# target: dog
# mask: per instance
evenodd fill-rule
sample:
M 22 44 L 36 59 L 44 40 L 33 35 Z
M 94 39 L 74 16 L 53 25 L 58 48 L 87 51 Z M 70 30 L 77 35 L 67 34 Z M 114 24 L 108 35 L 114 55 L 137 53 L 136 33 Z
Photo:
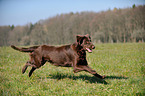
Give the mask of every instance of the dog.
M 86 58 L 86 52 L 87 50 L 90 54 L 92 51 L 92 49 L 95 49 L 95 47 L 92 43 L 91 41 L 91 37 L 87 34 L 88 35 L 77 35 L 76 38 L 76 42 L 72 44 L 68 45 L 66 45 L 58 47 L 46 45 L 36 46 L 31 47 L 27 48 L 19 48 L 13 45 L 11 45 L 12 48 L 19 51 L 24 52 L 29 52 L 30 54 L 30 59 L 25 65 L 22 69 L 22 73 L 24 74 L 28 66 L 31 66 L 32 68 L 29 73 L 29 77 L 31 76 L 34 71 L 35 70 L 39 68 L 45 64 L 46 62 L 50 62 L 52 64 L 56 66 L 69 67 L 73 67 L 73 72 L 76 73 L 81 71 L 85 71 L 88 72 L 101 79 L 103 79 L 107 76 L 102 76 L 98 74 L 97 73 L 97 72 L 89 67 Z

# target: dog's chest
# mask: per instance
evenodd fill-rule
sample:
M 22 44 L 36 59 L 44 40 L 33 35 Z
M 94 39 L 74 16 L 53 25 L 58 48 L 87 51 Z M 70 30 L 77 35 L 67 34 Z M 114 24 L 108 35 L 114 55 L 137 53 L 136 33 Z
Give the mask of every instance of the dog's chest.
M 81 50 L 83 51 L 79 51 L 77 52 L 78 56 L 77 61 L 77 65 L 87 65 L 86 54 L 85 50 Z

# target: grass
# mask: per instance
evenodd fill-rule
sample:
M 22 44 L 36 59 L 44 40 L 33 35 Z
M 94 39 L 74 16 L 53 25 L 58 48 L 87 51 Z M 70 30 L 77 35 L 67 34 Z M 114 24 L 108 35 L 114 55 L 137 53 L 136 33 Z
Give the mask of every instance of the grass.
M 77 95 L 86 96 L 90 95 L 107 96 L 116 96 L 114 95 L 120 96 L 124 95 L 131 96 L 145 96 L 145 44 L 143 43 L 128 43 L 124 44 L 96 44 L 96 49 L 92 52 L 94 53 L 87 53 L 87 59 L 90 66 L 100 74 L 102 75 L 106 75 L 108 77 L 104 80 L 101 80 L 97 78 L 86 72 L 82 72 L 74 74 L 72 70 L 74 70 L 72 68 L 58 67 L 52 65 L 48 63 L 47 63 L 39 69 L 35 71 L 29 79 L 28 74 L 30 67 L 27 70 L 25 74 L 21 74 L 21 70 L 25 63 L 29 58 L 29 54 L 19 52 L 14 50 L 9 47 L 0 47 L 0 94 L 3 96 L 12 95 L 38 95 L 42 96 L 47 95 L 65 96 L 70 95 Z

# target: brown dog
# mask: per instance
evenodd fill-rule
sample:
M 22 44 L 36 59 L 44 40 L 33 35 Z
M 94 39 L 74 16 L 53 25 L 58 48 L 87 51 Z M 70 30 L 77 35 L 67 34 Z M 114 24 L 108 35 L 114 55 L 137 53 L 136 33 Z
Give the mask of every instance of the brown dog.
M 88 34 L 86 35 L 82 35 L 84 36 L 79 35 L 78 34 L 77 39 L 75 43 L 70 45 L 66 45 L 59 47 L 49 46 L 47 45 L 35 46 L 28 48 L 21 48 L 15 47 L 13 44 L 11 47 L 16 50 L 18 50 L 22 52 L 30 52 L 30 59 L 23 68 L 22 71 L 22 73 L 26 73 L 25 72 L 28 66 L 32 66 L 32 68 L 29 73 L 29 77 L 31 76 L 34 70 L 44 65 L 46 62 L 47 61 L 56 66 L 71 67 L 75 68 L 73 69 L 74 73 L 81 71 L 86 71 L 90 73 L 99 78 L 104 79 L 105 77 L 106 76 L 102 76 L 96 73 L 96 71 L 92 70 L 88 65 L 86 58 L 86 51 L 91 52 L 92 52 L 92 48 L 93 49 L 96 47 L 92 44 L 90 36 Z

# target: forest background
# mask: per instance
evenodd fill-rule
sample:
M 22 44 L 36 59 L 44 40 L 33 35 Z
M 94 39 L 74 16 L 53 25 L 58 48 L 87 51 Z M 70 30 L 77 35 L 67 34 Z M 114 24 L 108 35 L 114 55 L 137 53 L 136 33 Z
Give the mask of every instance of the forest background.
M 112 10 L 108 9 L 107 11 L 97 12 L 99 13 L 87 11 L 89 12 L 77 12 L 75 13 L 71 12 L 67 14 L 62 14 L 49 18 L 45 20 L 41 20 L 34 24 L 30 23 L 26 25 L 22 26 L 16 26 L 12 25 L 6 26 L 0 26 L 0 46 L 8 46 L 13 44 L 16 45 L 34 45 L 49 44 L 56 45 L 67 44 L 75 42 L 75 36 L 79 34 L 90 34 L 94 43 L 107 43 L 138 42 L 144 42 L 145 40 L 145 5 L 140 6 L 136 6 L 134 4 L 131 8 L 119 9 L 115 8 Z

